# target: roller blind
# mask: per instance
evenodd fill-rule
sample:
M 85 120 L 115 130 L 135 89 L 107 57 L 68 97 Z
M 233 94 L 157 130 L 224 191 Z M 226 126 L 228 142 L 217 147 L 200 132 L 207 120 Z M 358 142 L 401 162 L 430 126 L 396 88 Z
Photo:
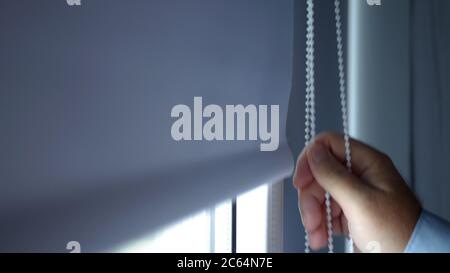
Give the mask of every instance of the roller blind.
M 291 174 L 293 163 L 285 138 L 285 124 L 291 83 L 293 20 L 292 1 L 224 0 L 137 0 L 81 1 L 81 6 L 70 6 L 64 1 L 45 1 L 18 0 L 0 2 L 0 78 L 0 232 L 0 251 L 64 251 L 68 241 L 79 241 L 83 251 L 102 251 L 143 234 L 186 214 L 261 184 L 279 180 Z M 176 141 L 171 132 L 177 118 L 171 115 L 175 105 L 185 105 L 191 110 L 192 136 L 198 125 L 194 116 L 200 99 L 203 111 L 209 105 L 215 105 L 223 111 L 223 124 L 226 124 L 226 105 L 253 105 L 259 110 L 266 105 L 269 113 L 273 105 L 279 105 L 279 147 L 273 151 L 261 151 L 262 139 L 250 140 L 252 119 L 246 118 L 245 140 L 195 140 Z M 274 115 L 258 113 L 258 130 L 266 117 L 269 129 Z M 204 126 L 209 118 L 200 118 Z

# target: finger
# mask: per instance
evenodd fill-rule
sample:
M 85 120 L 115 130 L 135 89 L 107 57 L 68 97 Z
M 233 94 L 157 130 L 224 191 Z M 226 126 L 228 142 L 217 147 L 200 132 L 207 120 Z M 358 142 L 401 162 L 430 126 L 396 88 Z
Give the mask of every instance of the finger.
M 321 221 L 319 225 L 315 229 L 308 232 L 308 237 L 310 246 L 313 250 L 317 250 L 327 246 L 328 242 L 327 222 L 326 217 L 326 210 L 324 205 L 321 212 Z M 344 218 L 343 213 L 341 213 L 332 219 L 333 227 L 333 236 L 348 235 L 348 232 L 346 228 L 343 224 L 344 224 L 343 219 L 345 222 Z
M 349 172 L 347 170 L 331 153 L 321 142 L 315 142 L 307 149 L 307 157 L 310 169 L 315 179 L 326 191 L 330 193 L 333 197 L 340 205 L 343 208 L 347 206 L 349 202 L 351 203 L 360 201 L 365 195 L 366 187 L 359 179 Z
M 313 183 L 306 187 L 298 191 L 298 199 L 300 212 L 302 216 L 302 221 L 305 228 L 309 231 L 316 229 L 320 223 L 320 214 L 321 210 L 325 205 L 325 192 L 321 186 L 315 181 Z M 331 203 L 332 217 L 335 218 L 339 216 L 342 210 L 340 206 L 332 198 Z
M 389 158 L 381 152 L 370 146 L 354 139 L 350 139 L 350 151 L 351 155 L 352 171 L 356 176 L 361 177 L 364 181 L 369 183 L 376 187 L 381 186 L 378 184 L 383 183 L 384 179 L 370 179 L 384 172 L 380 172 L 380 168 L 385 169 L 385 163 L 390 162 Z M 345 163 L 346 160 L 345 155 L 345 143 L 343 134 L 329 133 L 324 133 L 315 138 L 315 143 L 320 143 L 330 150 L 331 154 L 334 155 L 339 162 Z M 377 183 L 372 183 L 376 180 Z
M 325 221 L 321 221 L 321 222 L 320 226 L 316 229 L 310 232 L 309 232 L 308 236 L 309 244 L 311 248 L 311 249 L 316 250 L 320 249 L 326 246 L 328 241 L 327 229 L 325 223 Z
M 331 205 L 332 211 L 332 228 L 333 236 L 345 235 L 345 229 L 343 228 L 342 221 L 342 211 L 336 202 L 332 201 Z M 324 220 L 327 225 L 328 223 L 328 219 L 326 211 L 326 206 L 324 203 L 323 206 L 322 212 L 324 216 L 323 217 L 323 222 Z
M 319 197 L 325 195 L 323 194 L 315 193 L 315 191 L 319 191 L 323 193 L 323 189 L 319 187 L 310 187 L 306 189 L 298 192 L 299 202 L 299 208 L 301 215 L 303 224 L 307 232 L 312 232 L 320 226 L 322 219 L 322 212 L 321 214 L 322 206 L 322 202 Z
M 331 199 L 331 205 L 332 217 L 335 218 L 339 216 L 340 216 L 341 212 L 342 212 L 342 210 L 338 203 L 332 198 Z
M 293 184 L 296 189 L 301 189 L 308 186 L 309 185 L 313 182 L 313 176 L 309 166 L 306 154 L 306 150 L 305 148 L 298 158 L 295 171 L 294 170 Z

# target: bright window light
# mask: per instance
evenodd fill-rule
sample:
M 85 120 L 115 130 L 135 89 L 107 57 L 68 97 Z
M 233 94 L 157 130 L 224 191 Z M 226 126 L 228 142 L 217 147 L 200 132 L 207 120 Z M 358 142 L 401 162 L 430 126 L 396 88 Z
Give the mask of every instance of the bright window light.
M 268 224 L 268 186 L 264 185 L 237 197 L 236 203 L 237 209 L 237 218 L 236 222 L 237 226 L 237 238 L 236 251 L 239 253 L 263 253 L 267 252 Z
M 187 217 L 156 232 L 151 233 L 143 238 L 130 242 L 115 249 L 111 252 L 152 253 L 174 253 L 178 252 L 183 253 L 230 253 L 232 246 L 232 201 L 226 201 L 222 203 Z M 238 196 L 236 200 L 236 251 L 239 253 L 246 253 L 250 252 L 263 253 L 268 251 L 268 229 L 271 225 L 268 223 L 269 219 L 269 194 L 270 186 L 265 185 Z
M 231 227 L 232 223 L 231 222 L 231 214 L 232 206 L 231 201 L 227 201 L 215 207 L 214 212 L 213 219 L 214 227 L 212 227 L 214 235 L 214 239 L 213 243 L 211 247 L 211 252 L 216 253 L 231 253 L 231 232 L 232 234 Z
M 203 211 L 165 228 L 160 231 L 150 235 L 145 238 L 130 243 L 113 252 L 138 253 L 154 253 L 158 252 L 167 253 L 181 252 L 186 253 L 192 253 L 199 252 L 201 253 L 210 252 L 210 233 L 210 216 L 208 211 Z

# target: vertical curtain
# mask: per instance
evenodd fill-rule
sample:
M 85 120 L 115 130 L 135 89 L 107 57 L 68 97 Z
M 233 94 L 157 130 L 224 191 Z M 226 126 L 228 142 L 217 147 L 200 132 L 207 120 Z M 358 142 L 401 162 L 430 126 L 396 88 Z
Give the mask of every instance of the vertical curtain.
M 410 132 L 410 37 L 410 0 L 382 1 L 382 6 L 369 6 L 366 1 L 349 1 L 349 62 L 349 120 L 351 136 L 366 142 L 388 154 L 408 183 L 411 182 L 410 153 L 411 149 Z
M 425 207 L 445 218 L 450 219 L 450 180 L 447 171 L 450 165 L 450 83 L 449 79 L 450 65 L 450 2 L 445 0 L 413 1 L 400 0 L 396 1 L 382 1 L 382 5 L 378 7 L 369 6 L 363 1 L 350 1 L 350 42 L 349 57 L 350 121 L 352 135 L 375 146 L 390 155 L 406 180 L 415 191 Z
M 412 7 L 412 30 L 411 34 L 412 58 L 412 96 L 413 100 L 412 109 L 413 167 L 414 187 L 425 208 L 429 209 L 450 221 L 450 177 L 449 173 L 450 165 L 450 15 L 450 1 L 442 0 L 430 0 L 426 1 L 414 0 Z

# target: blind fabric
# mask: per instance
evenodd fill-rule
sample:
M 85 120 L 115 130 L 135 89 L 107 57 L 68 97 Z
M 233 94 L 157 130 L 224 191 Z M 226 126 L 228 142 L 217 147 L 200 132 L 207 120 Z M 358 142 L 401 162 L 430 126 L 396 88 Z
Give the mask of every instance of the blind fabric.
M 102 251 L 151 231 L 177 218 L 261 184 L 280 180 L 292 173 L 293 163 L 285 138 L 285 123 L 291 82 L 293 21 L 292 1 L 222 0 L 83 1 L 80 7 L 69 6 L 63 1 L 33 1 L 20 0 L 1 2 L 0 7 L 2 42 L 0 46 L 0 169 L 0 251 L 65 251 L 67 241 L 79 241 L 83 251 Z M 194 97 L 202 97 L 204 106 L 215 103 L 225 109 L 225 105 L 279 105 L 279 148 L 272 152 L 260 152 L 260 141 L 173 141 L 171 134 L 171 108 L 181 103 L 193 107 Z

